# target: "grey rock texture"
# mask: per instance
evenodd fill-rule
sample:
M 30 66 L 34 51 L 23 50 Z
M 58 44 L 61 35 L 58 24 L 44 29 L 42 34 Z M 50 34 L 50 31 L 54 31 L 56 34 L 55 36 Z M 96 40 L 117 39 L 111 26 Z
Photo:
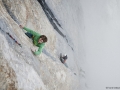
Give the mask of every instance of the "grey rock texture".
M 56 39 L 57 41 L 56 35 L 54 29 L 47 18 L 42 8 L 39 3 L 35 0 L 0 0 L 0 39 L 0 86 L 0 90 L 76 90 L 73 88 L 77 87 L 78 83 L 76 76 L 72 73 L 70 69 L 66 68 L 63 64 L 61 64 L 58 57 L 56 53 Z M 23 30 L 19 28 L 19 24 L 21 24 L 30 28 L 37 32 L 42 33 L 40 34 L 45 34 L 48 38 L 49 39 L 45 46 L 44 52 L 40 55 L 38 56 L 34 56 L 31 51 L 30 49 L 31 47 L 36 49 L 38 47 L 35 47 L 30 39 L 26 37 Z M 6 34 L 7 32 L 19 42 L 22 46 L 23 47 L 21 47 L 15 43 L 13 39 L 12 39 Z M 51 59 L 50 55 L 51 56 L 53 57 Z

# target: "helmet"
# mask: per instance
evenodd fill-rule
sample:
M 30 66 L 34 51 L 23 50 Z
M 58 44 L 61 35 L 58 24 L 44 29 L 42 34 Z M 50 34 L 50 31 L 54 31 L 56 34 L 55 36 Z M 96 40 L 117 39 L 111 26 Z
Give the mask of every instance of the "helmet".
M 65 53 L 63 56 L 67 56 Z

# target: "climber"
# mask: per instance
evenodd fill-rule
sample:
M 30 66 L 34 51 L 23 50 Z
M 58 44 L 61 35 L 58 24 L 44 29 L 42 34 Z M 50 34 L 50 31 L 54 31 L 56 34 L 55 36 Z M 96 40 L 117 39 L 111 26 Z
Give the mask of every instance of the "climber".
M 36 51 L 32 49 L 30 50 L 32 51 L 34 55 L 39 55 L 42 51 L 44 47 L 46 42 L 47 42 L 47 37 L 45 35 L 41 35 L 38 33 L 32 30 L 22 26 L 23 25 L 19 25 L 19 27 L 27 31 L 25 34 L 30 38 L 33 40 L 33 44 L 38 47 L 39 47 L 38 50 L 39 51 Z
M 66 54 L 64 54 L 61 58 L 61 62 L 64 64 L 66 62 L 67 58 L 68 58 Z

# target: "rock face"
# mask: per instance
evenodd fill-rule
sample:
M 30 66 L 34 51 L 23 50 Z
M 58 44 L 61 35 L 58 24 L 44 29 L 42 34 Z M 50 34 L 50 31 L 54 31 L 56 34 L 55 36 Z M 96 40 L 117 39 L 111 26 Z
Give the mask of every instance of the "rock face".
M 78 81 L 76 77 L 71 71 L 58 61 L 58 58 L 56 54 L 56 35 L 54 30 L 52 26 L 46 16 L 42 8 L 39 3 L 35 0 L 0 0 L 0 39 L 0 86 L 0 90 L 76 90 Z M 30 28 L 33 30 L 42 34 L 45 34 L 48 38 L 49 39 L 42 54 L 38 56 L 34 56 L 31 52 L 30 47 L 32 47 L 36 48 L 37 47 L 33 46 L 31 40 L 25 36 L 24 31 L 19 28 L 19 24 L 23 24 L 22 25 Z M 17 44 L 15 42 L 7 33 L 8 33 L 18 42 L 23 46 L 21 47 Z

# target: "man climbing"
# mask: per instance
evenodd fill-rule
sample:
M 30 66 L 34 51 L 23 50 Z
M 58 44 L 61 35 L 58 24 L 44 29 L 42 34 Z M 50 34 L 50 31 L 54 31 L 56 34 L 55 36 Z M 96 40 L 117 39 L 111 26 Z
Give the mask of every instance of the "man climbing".
M 66 54 L 64 54 L 61 58 L 61 62 L 64 64 L 66 62 L 67 58 L 68 58 Z
M 47 42 L 47 37 L 45 35 L 41 35 L 38 33 L 32 30 L 22 26 L 23 25 L 19 25 L 20 27 L 21 28 L 27 31 L 25 34 L 30 38 L 33 40 L 33 44 L 38 47 L 39 47 L 37 51 L 31 49 L 34 55 L 39 55 L 42 51 L 44 47 L 46 42 Z

